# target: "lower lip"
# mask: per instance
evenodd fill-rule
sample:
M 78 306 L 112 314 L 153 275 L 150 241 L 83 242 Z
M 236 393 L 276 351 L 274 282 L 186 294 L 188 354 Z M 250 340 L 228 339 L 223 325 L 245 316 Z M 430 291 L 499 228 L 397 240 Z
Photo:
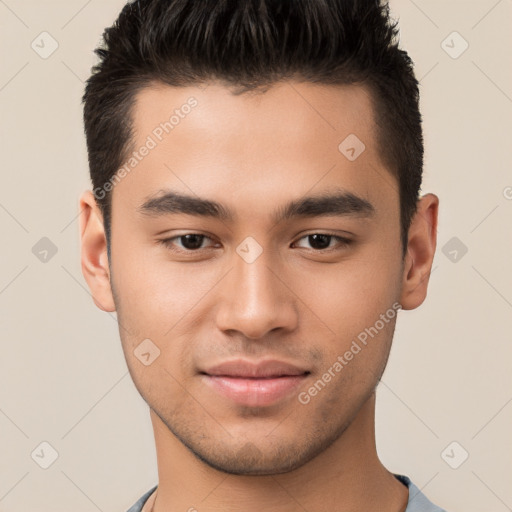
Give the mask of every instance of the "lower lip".
M 271 405 L 281 399 L 288 395 L 303 382 L 307 374 L 279 377 L 273 378 L 237 378 L 225 376 L 221 376 L 203 375 L 207 384 L 211 386 L 214 390 L 229 398 L 237 404 L 254 407 Z

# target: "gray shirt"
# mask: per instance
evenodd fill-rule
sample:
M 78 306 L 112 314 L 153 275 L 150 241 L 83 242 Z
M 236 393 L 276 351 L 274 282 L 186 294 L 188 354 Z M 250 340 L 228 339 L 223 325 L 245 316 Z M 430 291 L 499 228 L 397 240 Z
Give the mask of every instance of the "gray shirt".
M 394 476 L 408 487 L 409 491 L 409 495 L 408 504 L 405 512 L 446 512 L 445 510 L 432 503 L 406 475 L 394 474 Z M 156 485 L 144 494 L 127 512 L 141 512 L 144 505 L 150 496 L 158 486 Z

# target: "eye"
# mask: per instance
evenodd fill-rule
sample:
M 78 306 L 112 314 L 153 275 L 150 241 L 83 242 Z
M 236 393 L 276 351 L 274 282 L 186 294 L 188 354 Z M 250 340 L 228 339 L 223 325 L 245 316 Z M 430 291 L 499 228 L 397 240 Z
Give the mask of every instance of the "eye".
M 203 234 L 197 233 L 187 233 L 158 241 L 170 250 L 179 253 L 189 253 L 198 252 L 201 250 L 214 248 L 213 245 L 205 246 L 203 242 L 208 241 L 214 242 L 211 238 Z M 310 245 L 309 249 L 315 252 L 320 252 L 324 251 L 328 252 L 348 246 L 353 240 L 328 233 L 311 233 L 300 238 L 299 241 L 306 240 Z M 333 241 L 339 244 L 332 244 Z M 296 241 L 293 245 L 299 244 Z M 308 249 L 308 247 L 301 247 Z
M 204 249 L 203 244 L 204 240 L 212 240 L 212 239 L 203 234 L 195 233 L 188 233 L 185 234 L 161 240 L 159 242 L 169 249 L 178 252 L 192 252 L 197 251 L 200 249 Z M 179 240 L 179 244 L 175 242 Z
M 306 239 L 309 244 L 314 251 L 318 252 L 323 251 L 327 251 L 336 250 L 336 246 L 331 246 L 331 243 L 333 240 L 338 242 L 338 246 L 345 247 L 349 245 L 352 241 L 350 239 L 331 234 L 325 233 L 311 233 L 299 239 L 299 241 Z

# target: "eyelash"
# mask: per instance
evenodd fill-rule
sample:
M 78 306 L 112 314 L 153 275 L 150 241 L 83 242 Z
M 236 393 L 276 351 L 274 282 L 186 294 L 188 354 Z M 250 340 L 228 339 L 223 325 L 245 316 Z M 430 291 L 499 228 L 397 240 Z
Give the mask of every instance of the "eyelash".
M 176 249 L 173 245 L 173 241 L 181 238 L 187 235 L 195 235 L 203 237 L 203 241 L 207 239 L 213 240 L 206 235 L 199 233 L 191 232 L 169 238 L 158 240 L 158 242 L 173 252 L 177 253 L 188 254 L 198 253 L 202 250 L 212 249 L 210 248 L 186 249 Z M 310 236 L 317 235 L 327 236 L 338 241 L 339 245 L 344 248 L 350 245 L 353 241 L 350 239 L 330 233 L 320 232 L 314 232 L 302 236 L 297 240 L 299 241 Z M 328 248 L 324 249 L 311 249 L 309 250 L 318 254 L 322 254 L 335 251 L 338 248 Z

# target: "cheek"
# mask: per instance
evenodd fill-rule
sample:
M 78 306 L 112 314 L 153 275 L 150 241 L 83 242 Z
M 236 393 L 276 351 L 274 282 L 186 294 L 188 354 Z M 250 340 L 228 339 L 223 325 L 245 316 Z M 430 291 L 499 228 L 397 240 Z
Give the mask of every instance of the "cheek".
M 359 257 L 330 265 L 320 265 L 310 271 L 304 270 L 294 278 L 293 290 L 306 306 L 304 313 L 310 322 L 316 322 L 321 329 L 326 329 L 345 339 L 355 335 L 361 330 L 374 324 L 381 314 L 385 313 L 399 297 L 400 283 L 400 270 L 396 264 L 396 259 L 383 257 L 378 259 L 369 251 L 368 258 L 363 254 Z
M 153 382 L 168 382 L 166 388 L 169 392 L 174 382 L 170 374 L 180 382 L 194 372 L 192 364 L 201 334 L 201 327 L 212 320 L 208 315 L 215 303 L 212 299 L 215 287 L 226 271 L 217 266 L 181 265 L 168 261 L 155 262 L 154 253 L 150 258 L 148 253 L 132 251 L 124 257 L 118 257 L 113 268 L 113 282 L 116 292 L 116 300 L 117 314 L 120 325 L 120 335 L 126 359 L 132 361 L 132 369 L 138 376 L 134 380 L 139 380 L 142 387 L 149 386 Z M 143 367 L 133 355 L 137 348 L 145 339 L 151 340 L 159 351 L 158 357 L 150 367 Z M 160 369 L 160 373 L 156 373 L 152 366 Z
M 219 274 L 219 269 L 210 268 L 167 261 L 156 248 L 145 249 L 143 247 L 129 251 L 125 254 L 113 255 L 113 280 L 118 297 L 126 321 L 147 328 L 162 337 L 194 307 L 214 286 Z
M 328 386 L 330 390 L 325 393 L 325 400 L 335 400 L 339 394 L 346 394 L 348 390 L 356 396 L 364 396 L 384 371 L 392 340 L 398 305 L 400 277 L 400 270 L 396 264 L 396 257 L 391 254 L 387 255 L 382 249 L 363 253 L 357 258 L 335 265 L 326 265 L 323 271 L 316 271 L 309 276 L 304 272 L 301 279 L 296 281 L 298 285 L 297 293 L 308 307 L 303 307 L 304 327 L 314 343 L 318 343 L 324 354 L 324 359 L 319 376 L 321 380 L 330 380 Z M 384 255 L 377 259 L 374 254 Z

